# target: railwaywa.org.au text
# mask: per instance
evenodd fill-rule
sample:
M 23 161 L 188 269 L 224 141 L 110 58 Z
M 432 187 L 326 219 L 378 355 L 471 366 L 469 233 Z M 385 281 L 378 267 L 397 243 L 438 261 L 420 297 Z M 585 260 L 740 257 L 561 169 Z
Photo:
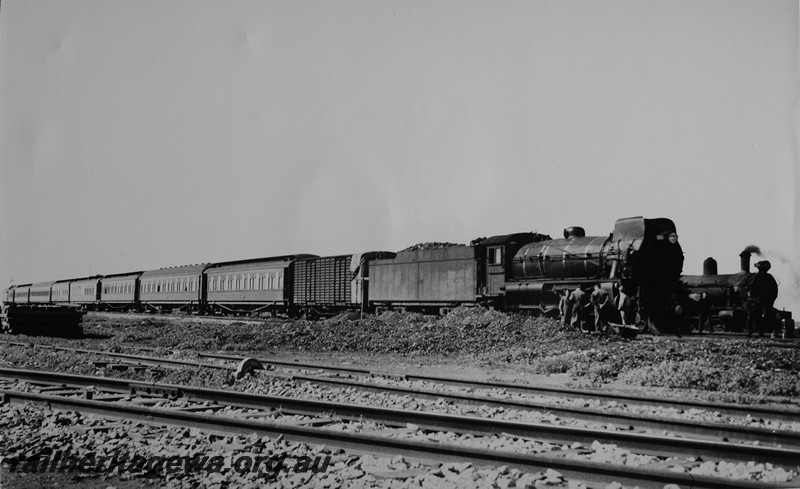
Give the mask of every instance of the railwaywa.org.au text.
M 192 456 L 153 456 L 147 457 L 122 453 L 111 456 L 99 456 L 93 453 L 78 457 L 70 451 L 57 451 L 51 454 L 33 456 L 21 461 L 2 460 L 2 464 L 9 467 L 10 472 L 17 473 L 131 473 L 170 474 L 183 473 L 190 474 L 215 473 L 226 474 L 233 473 L 241 475 L 256 473 L 267 478 L 277 477 L 281 473 L 319 473 L 327 471 L 332 456 L 328 454 L 312 457 L 290 457 L 284 454 L 272 455 L 251 455 L 245 454 L 230 456 L 196 454 Z

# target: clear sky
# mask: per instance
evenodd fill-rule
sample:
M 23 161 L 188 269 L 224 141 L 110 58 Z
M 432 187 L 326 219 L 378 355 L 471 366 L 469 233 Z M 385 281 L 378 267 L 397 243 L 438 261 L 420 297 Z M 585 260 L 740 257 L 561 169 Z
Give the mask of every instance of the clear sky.
M 638 215 L 673 218 L 686 254 L 685 273 L 700 273 L 703 259 L 714 255 L 722 272 L 738 271 L 738 252 L 751 243 L 765 250 L 783 287 L 778 302 L 800 314 L 800 217 L 798 206 L 798 1 L 434 1 L 226 1 L 4 0 L 0 6 L 0 275 L 1 285 L 290 253 L 336 254 L 379 249 L 397 250 L 421 241 L 467 242 L 475 237 L 534 230 L 557 236 L 565 226 L 582 225 L 591 236 L 609 234 L 617 218 Z

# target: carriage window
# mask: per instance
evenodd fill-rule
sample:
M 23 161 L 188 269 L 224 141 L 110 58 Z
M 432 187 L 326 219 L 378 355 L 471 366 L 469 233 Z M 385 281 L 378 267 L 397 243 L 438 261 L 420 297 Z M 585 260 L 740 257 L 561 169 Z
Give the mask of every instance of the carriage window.
M 283 272 L 281 271 L 277 273 L 278 277 L 278 284 L 277 288 L 280 289 L 284 288 L 283 287 Z

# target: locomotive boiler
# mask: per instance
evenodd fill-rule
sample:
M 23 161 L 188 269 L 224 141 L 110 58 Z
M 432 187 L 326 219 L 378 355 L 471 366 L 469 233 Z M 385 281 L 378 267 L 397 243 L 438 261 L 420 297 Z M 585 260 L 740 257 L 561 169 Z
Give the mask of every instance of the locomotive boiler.
M 618 294 L 618 287 L 624 287 L 631 299 L 637 321 L 643 323 L 655 334 L 677 331 L 679 323 L 681 289 L 680 280 L 683 264 L 683 255 L 674 223 L 666 218 L 646 219 L 642 217 L 618 219 L 613 232 L 607 237 L 587 237 L 580 226 L 564 229 L 564 238 L 532 243 L 522 247 L 513 258 L 510 276 L 505 286 L 505 303 L 507 309 L 525 309 L 544 314 L 555 309 L 562 291 L 580 287 L 587 292 L 598 282 L 614 301 Z

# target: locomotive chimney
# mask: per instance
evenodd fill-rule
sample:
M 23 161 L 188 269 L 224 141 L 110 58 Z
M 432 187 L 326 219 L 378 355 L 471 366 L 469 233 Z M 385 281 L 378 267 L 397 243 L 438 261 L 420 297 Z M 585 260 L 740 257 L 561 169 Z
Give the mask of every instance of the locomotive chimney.
M 703 275 L 718 275 L 717 261 L 712 257 L 708 257 L 703 263 Z
M 750 262 L 751 252 L 747 250 L 740 253 L 740 260 L 741 272 L 746 273 L 750 272 Z
M 750 272 L 750 258 L 752 253 L 756 253 L 757 255 L 761 255 L 761 251 L 759 247 L 754 245 L 747 245 L 744 249 L 740 254 L 741 271 L 746 273 Z

